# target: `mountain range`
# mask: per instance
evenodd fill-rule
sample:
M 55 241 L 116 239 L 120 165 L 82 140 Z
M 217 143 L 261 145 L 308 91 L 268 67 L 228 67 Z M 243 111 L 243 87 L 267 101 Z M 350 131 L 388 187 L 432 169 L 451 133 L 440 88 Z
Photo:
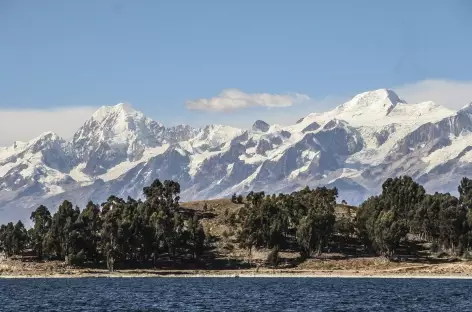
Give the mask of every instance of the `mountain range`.
M 197 200 L 226 197 L 234 193 L 246 193 L 250 191 L 264 191 L 268 193 L 291 192 L 307 185 L 311 187 L 324 185 L 339 188 L 340 198 L 356 205 L 369 196 L 379 192 L 382 182 L 387 178 L 406 174 L 411 176 L 429 191 L 456 192 L 460 178 L 472 172 L 472 103 L 455 112 L 432 102 L 408 104 L 391 90 L 382 89 L 358 94 L 347 102 L 326 113 L 313 113 L 288 126 L 272 125 L 258 119 L 249 130 L 220 125 L 209 125 L 200 129 L 185 125 L 167 127 L 147 117 L 127 104 L 100 107 L 76 132 L 72 139 L 67 141 L 54 133 L 47 132 L 28 142 L 15 142 L 12 146 L 0 147 L 0 221 L 28 220 L 31 211 L 42 203 L 53 211 L 65 198 L 82 207 L 90 200 L 100 203 L 106 200 L 109 195 L 141 197 L 142 188 L 157 178 L 177 180 L 182 187 L 181 200 Z

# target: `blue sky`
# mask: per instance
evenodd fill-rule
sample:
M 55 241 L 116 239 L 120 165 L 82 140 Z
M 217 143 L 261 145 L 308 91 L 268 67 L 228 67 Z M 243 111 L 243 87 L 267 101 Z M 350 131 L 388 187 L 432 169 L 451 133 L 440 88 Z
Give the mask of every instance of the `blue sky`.
M 417 91 L 418 83 L 425 89 L 423 80 L 433 80 L 453 94 L 458 84 L 464 96 L 450 101 L 454 107 L 469 96 L 472 62 L 472 2 L 465 0 L 367 1 L 257 0 L 220 1 L 213 0 L 191 1 L 121 1 L 95 0 L 65 1 L 1 0 L 0 5 L 0 112 L 37 112 L 64 113 L 73 111 L 74 120 L 85 118 L 74 110 L 109 105 L 126 101 L 149 116 L 166 124 L 187 123 L 193 124 L 226 123 L 245 126 L 257 117 L 280 123 L 291 116 L 295 119 L 308 112 L 327 110 L 337 104 L 336 100 L 376 88 L 396 88 L 415 98 L 431 95 L 429 90 Z M 228 111 L 190 110 L 184 105 L 188 101 L 217 97 L 224 89 L 237 89 L 246 94 L 262 93 L 283 95 L 297 93 L 311 97 L 309 101 L 279 108 L 260 106 Z M 440 94 L 448 100 L 449 94 Z

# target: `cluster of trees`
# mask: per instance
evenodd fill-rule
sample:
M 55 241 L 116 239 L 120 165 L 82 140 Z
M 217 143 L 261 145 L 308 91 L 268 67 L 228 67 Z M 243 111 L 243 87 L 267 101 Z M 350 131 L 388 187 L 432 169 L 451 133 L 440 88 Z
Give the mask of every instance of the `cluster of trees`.
M 424 188 L 407 176 L 386 180 L 382 186 L 382 193 L 378 196 L 371 197 L 360 206 L 357 215 L 357 226 L 359 237 L 362 242 L 381 255 L 392 256 L 408 235 L 414 235 L 432 245 L 433 249 L 445 251 L 451 254 L 462 255 L 471 247 L 472 239 L 472 180 L 466 178 L 462 179 L 458 188 L 459 198 L 447 193 L 427 194 Z
M 30 215 L 34 225 L 27 231 L 22 223 L 2 225 L 0 229 L 0 248 L 7 256 L 21 255 L 26 248 L 31 248 L 39 259 L 46 255 L 65 260 L 68 264 L 79 264 L 104 261 L 112 271 L 116 262 L 139 264 L 152 262 L 154 266 L 160 258 L 175 260 L 180 259 L 197 258 L 204 252 L 205 233 L 197 215 L 181 208 L 179 204 L 180 185 L 176 182 L 155 180 L 151 186 L 144 188 L 145 201 L 135 200 L 129 197 L 126 201 L 112 195 L 101 207 L 91 202 L 82 211 L 65 200 L 52 216 L 45 206 L 39 207 Z
M 254 249 L 273 249 L 268 258 L 269 262 L 278 262 L 278 250 L 297 250 L 303 259 L 334 247 L 343 250 L 346 242 L 354 242 L 358 248 L 390 257 L 412 237 L 431 244 L 432 249 L 458 255 L 466 253 L 472 244 L 472 180 L 464 178 L 458 188 L 459 198 L 449 194 L 427 194 L 423 187 L 407 176 L 385 180 L 380 195 L 371 197 L 351 212 L 351 207 L 342 202 L 346 214 L 336 214 L 338 190 L 321 187 L 314 189 L 306 188 L 290 194 L 267 195 L 263 192 L 251 192 L 244 198 L 235 194 L 230 199 L 235 203 L 244 203 L 243 207 L 232 213 L 225 212 L 225 219 L 230 226 L 238 244 L 250 252 Z M 113 196 L 99 206 L 91 202 L 82 211 L 65 200 L 53 215 L 43 206 L 38 207 L 31 215 L 33 226 L 27 230 L 21 221 L 0 226 L 0 250 L 8 256 L 21 255 L 25 249 L 31 249 L 40 260 L 45 256 L 62 259 L 71 264 L 96 263 L 105 262 L 111 271 L 117 263 L 136 265 L 152 263 L 155 267 L 160 260 L 166 259 L 171 261 L 197 259 L 205 252 L 206 236 L 198 216 L 194 211 L 183 209 L 179 203 L 180 186 L 177 182 L 157 180 L 143 190 L 145 197 L 143 201 L 130 198 L 126 200 Z M 205 203 L 204 212 L 209 209 Z
M 254 248 L 271 248 L 275 252 L 269 257 L 277 259 L 276 252 L 281 249 L 298 249 L 304 259 L 314 254 L 320 254 L 333 234 L 335 227 L 335 211 L 337 194 L 337 189 L 329 189 L 325 187 L 313 189 L 307 188 L 291 194 L 267 195 L 263 192 L 256 193 L 252 192 L 247 195 L 244 208 L 240 209 L 237 215 L 230 216 L 229 223 L 237 228 L 237 239 L 241 247 L 246 248 L 250 251 Z
M 272 248 L 272 253 L 268 256 L 277 259 L 277 250 L 284 249 L 298 250 L 304 259 L 314 253 L 318 254 L 334 246 L 342 249 L 344 242 L 355 240 L 358 248 L 391 258 L 401 245 L 408 249 L 408 236 L 425 243 L 430 243 L 432 251 L 441 251 L 456 255 L 463 255 L 472 246 L 472 180 L 464 177 L 458 189 L 459 198 L 447 193 L 427 194 L 424 188 L 408 176 L 387 179 L 383 184 L 381 194 L 369 198 L 356 209 L 355 217 L 351 218 L 350 208 L 343 200 L 343 204 L 348 213 L 343 216 L 335 215 L 336 199 L 338 194 L 336 189 L 319 188 L 313 189 L 306 188 L 293 194 L 266 195 L 262 192 L 249 194 L 246 199 L 245 207 L 236 214 L 229 216 L 228 222 L 236 231 L 239 244 L 250 251 L 254 248 Z

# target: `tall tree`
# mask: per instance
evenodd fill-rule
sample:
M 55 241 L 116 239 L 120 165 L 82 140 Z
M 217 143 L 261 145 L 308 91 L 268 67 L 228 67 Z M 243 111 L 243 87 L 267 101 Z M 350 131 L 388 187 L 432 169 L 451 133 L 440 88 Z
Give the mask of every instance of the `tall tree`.
M 77 208 L 74 209 L 72 203 L 66 200 L 59 206 L 57 211 L 52 218 L 52 222 L 51 227 L 46 236 L 45 243 L 49 252 L 54 253 L 66 261 L 66 263 L 70 264 L 70 258 L 73 253 L 73 236 L 71 235 L 75 228 L 75 224 L 80 214 L 80 210 Z
M 47 234 L 51 227 L 52 219 L 51 215 L 47 207 L 40 205 L 36 210 L 32 212 L 30 218 L 34 224 L 31 231 L 32 248 L 36 253 L 38 259 L 42 259 L 43 255 L 43 247 L 45 238 Z
M 13 242 L 13 252 L 14 254 L 19 255 L 23 254 L 23 253 L 26 248 L 28 242 L 28 238 L 27 231 L 24 225 L 21 221 L 18 221 L 15 225 L 13 231 L 12 244 Z

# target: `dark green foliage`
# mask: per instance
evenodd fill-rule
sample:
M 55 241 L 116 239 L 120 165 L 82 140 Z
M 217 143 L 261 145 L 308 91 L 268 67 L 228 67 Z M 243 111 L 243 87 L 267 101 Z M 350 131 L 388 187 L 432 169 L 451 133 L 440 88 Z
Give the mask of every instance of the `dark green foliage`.
M 472 191 L 472 182 L 466 178 L 462 180 L 459 189 L 460 199 L 448 194 L 436 193 L 432 195 L 426 194 L 423 188 L 409 177 L 402 177 L 394 179 L 388 179 L 382 186 L 382 195 L 370 198 L 361 205 L 358 211 L 356 221 L 360 239 L 368 246 L 372 248 L 380 254 L 392 256 L 408 233 L 416 235 L 422 239 L 431 242 L 435 249 L 446 250 L 453 254 L 461 254 L 469 247 L 470 227 L 470 207 Z
M 307 189 L 287 195 L 281 194 L 277 196 L 266 196 L 263 192 L 257 193 L 252 192 L 248 194 L 245 206 L 240 212 L 241 228 L 238 239 L 241 246 L 248 249 L 254 248 L 285 248 L 295 239 L 303 257 L 309 257 L 315 249 L 317 254 L 321 253 L 323 247 L 327 245 L 328 241 L 332 234 L 335 220 L 334 211 L 337 194 L 337 189 L 318 188 L 313 190 Z
M 233 193 L 232 197 L 231 198 L 231 202 L 233 203 L 237 203 L 237 197 L 236 193 Z
M 280 259 L 279 258 L 279 251 L 278 247 L 274 247 L 268 255 L 267 258 L 267 264 L 272 267 L 277 267 L 279 263 Z
M 52 221 L 51 215 L 47 207 L 41 205 L 32 213 L 30 219 L 35 223 L 31 230 L 30 234 L 31 240 L 31 246 L 36 253 L 37 256 L 40 260 L 43 256 L 43 251 L 44 239 L 46 235 L 50 229 Z
M 342 216 L 343 217 L 336 218 L 336 219 L 333 232 L 337 234 L 338 236 L 338 246 L 341 250 L 349 241 L 349 240 L 355 236 L 356 230 L 355 225 L 352 220 L 348 217 Z
M 14 255 L 21 255 L 26 248 L 29 242 L 29 238 L 28 233 L 21 221 L 18 221 L 15 225 L 11 222 L 6 225 L 2 225 L 0 228 L 0 251 L 4 252 L 6 256 L 10 257 Z
M 52 222 L 51 227 L 45 237 L 44 242 L 47 251 L 51 254 L 65 259 L 68 264 L 70 264 L 70 256 L 76 252 L 81 241 L 80 235 L 78 231 L 80 231 L 79 224 L 75 224 L 79 216 L 80 212 L 78 207 L 74 208 L 73 207 L 72 203 L 66 200 L 59 207 L 57 211 L 52 218 Z
M 360 237 L 365 244 L 369 245 L 380 254 L 390 257 L 394 254 L 400 243 L 405 237 L 409 230 L 413 228 L 416 209 L 420 203 L 425 200 L 425 192 L 424 188 L 415 182 L 408 176 L 392 179 L 388 179 L 383 183 L 381 196 L 371 197 L 360 206 L 357 216 L 357 223 Z
M 197 216 L 195 216 L 188 221 L 189 246 L 192 251 L 193 255 L 195 259 L 202 255 L 204 251 L 205 233 L 202 226 L 199 221 Z
M 82 265 L 88 262 L 97 263 L 103 261 L 112 272 L 115 268 L 116 263 L 134 265 L 151 263 L 157 265 L 158 259 L 196 259 L 204 254 L 206 237 L 199 219 L 195 213 L 184 213 L 179 204 L 180 185 L 175 182 L 157 180 L 143 190 L 146 200 L 142 202 L 128 197 L 127 201 L 111 195 L 106 202 L 99 206 L 89 202 L 84 210 L 74 207 L 70 201 L 64 201 L 52 217 L 46 207 L 40 206 L 31 215 L 31 220 L 35 223 L 28 233 L 22 223 L 2 225 L 0 229 L 0 250 L 9 256 L 22 254 L 31 240 L 30 245 L 40 259 L 44 253 L 50 256 L 65 260 L 67 264 Z
M 279 250 L 297 250 L 303 258 L 321 254 L 324 250 L 351 248 L 354 241 L 356 251 L 362 245 L 365 250 L 389 257 L 394 256 L 397 251 L 409 248 L 407 238 L 413 236 L 431 244 L 431 251 L 458 255 L 467 254 L 472 242 L 472 180 L 463 178 L 458 188 L 459 198 L 448 194 L 426 194 L 424 188 L 409 177 L 400 177 L 386 180 L 382 186 L 382 193 L 366 200 L 356 211 L 355 220 L 351 214 L 349 205 L 346 213 L 334 217 L 338 190 L 321 187 L 314 189 L 306 188 L 290 194 L 267 195 L 263 192 L 249 192 L 241 209 L 224 209 L 223 218 L 230 231 L 223 235 L 225 249 L 231 250 L 235 247 L 230 242 L 230 237 L 236 237 L 237 243 L 249 251 L 249 259 L 254 248 L 272 249 L 266 263 L 275 268 L 279 261 Z M 150 186 L 143 189 L 145 200 L 123 199 L 112 195 L 99 206 L 90 201 L 82 212 L 66 199 L 52 216 L 46 207 L 40 206 L 29 216 L 34 225 L 27 231 L 21 222 L 0 225 L 0 251 L 7 256 L 21 255 L 30 248 L 40 260 L 44 255 L 65 260 L 67 264 L 77 265 L 105 263 L 111 272 L 118 265 L 134 266 L 145 265 L 158 266 L 162 263 L 175 263 L 185 261 L 195 261 L 211 250 L 206 246 L 213 239 L 206 235 L 199 218 L 207 216 L 180 207 L 180 186 L 177 182 L 155 180 Z M 243 204 L 243 196 L 234 194 L 232 202 Z M 209 211 L 206 202 L 203 211 Z
M 12 222 L 10 222 L 6 225 L 2 225 L 0 228 L 0 249 L 5 255 L 9 257 L 13 255 L 14 253 L 14 226 Z

